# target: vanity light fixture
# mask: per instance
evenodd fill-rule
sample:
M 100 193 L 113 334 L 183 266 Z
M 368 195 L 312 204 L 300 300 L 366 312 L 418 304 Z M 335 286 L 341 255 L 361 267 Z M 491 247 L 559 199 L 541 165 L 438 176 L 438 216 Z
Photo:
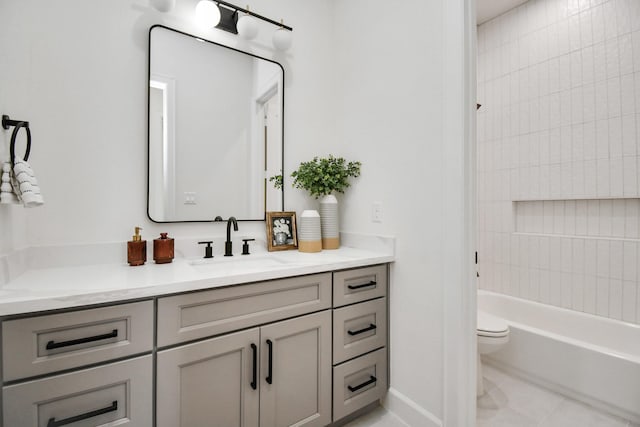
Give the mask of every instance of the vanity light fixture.
M 272 39 L 274 47 L 282 52 L 286 50 L 292 45 L 292 34 L 293 28 L 284 24 L 282 21 L 278 22 L 250 11 L 248 5 L 246 9 L 221 0 L 200 0 L 196 7 L 196 18 L 200 24 L 209 28 L 217 28 L 239 35 L 245 39 L 250 40 L 256 37 L 258 30 L 256 18 L 274 25 L 278 27 L 275 31 Z M 239 16 L 240 11 L 243 15 Z
M 196 19 L 199 25 L 206 28 L 213 28 L 220 24 L 219 23 L 221 19 L 221 12 L 218 6 L 212 2 L 208 0 L 200 0 L 197 4 L 195 9 L 196 13 Z

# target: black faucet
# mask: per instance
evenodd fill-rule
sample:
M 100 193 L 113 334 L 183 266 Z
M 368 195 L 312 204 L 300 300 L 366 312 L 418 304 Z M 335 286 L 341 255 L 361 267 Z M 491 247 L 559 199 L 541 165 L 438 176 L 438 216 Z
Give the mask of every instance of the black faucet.
M 236 218 L 232 216 L 227 220 L 227 238 L 225 244 L 225 255 L 223 256 L 233 256 L 232 250 L 231 231 L 231 225 L 233 222 L 234 231 L 238 231 L 238 227 Z

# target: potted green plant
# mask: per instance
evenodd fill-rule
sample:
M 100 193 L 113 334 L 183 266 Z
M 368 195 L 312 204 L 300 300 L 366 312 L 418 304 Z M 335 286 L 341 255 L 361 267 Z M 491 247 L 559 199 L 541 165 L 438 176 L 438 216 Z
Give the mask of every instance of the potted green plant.
M 306 190 L 309 194 L 317 199 L 321 197 L 320 204 L 320 212 L 322 235 L 322 249 L 336 249 L 340 246 L 339 235 L 338 206 L 334 192 L 342 193 L 350 186 L 349 179 L 360 176 L 361 163 L 357 161 L 348 162 L 343 158 L 330 155 L 326 158 L 315 157 L 310 161 L 301 163 L 298 169 L 291 174 L 294 187 Z

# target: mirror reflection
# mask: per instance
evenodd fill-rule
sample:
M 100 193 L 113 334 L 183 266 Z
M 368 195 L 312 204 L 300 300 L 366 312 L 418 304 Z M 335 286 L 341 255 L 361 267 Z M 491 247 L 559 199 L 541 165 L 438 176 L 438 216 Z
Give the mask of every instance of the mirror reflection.
M 226 218 L 232 216 L 244 220 L 264 220 L 266 211 L 283 211 L 283 194 L 268 181 L 269 177 L 282 173 L 283 145 L 283 92 L 284 70 L 278 63 L 220 45 L 162 26 L 153 26 L 150 31 L 149 52 L 149 107 L 148 118 L 149 146 L 148 215 L 155 222 L 212 221 L 217 215 Z

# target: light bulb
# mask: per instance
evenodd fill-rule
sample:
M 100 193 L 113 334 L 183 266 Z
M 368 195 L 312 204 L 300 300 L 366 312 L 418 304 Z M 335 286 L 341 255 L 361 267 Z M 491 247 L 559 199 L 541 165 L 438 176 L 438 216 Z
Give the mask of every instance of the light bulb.
M 281 27 L 276 29 L 273 35 L 272 41 L 275 48 L 281 51 L 285 51 L 291 47 L 292 43 L 292 36 L 291 31 Z
M 198 24 L 206 28 L 214 28 L 220 21 L 220 11 L 217 5 L 213 2 L 209 0 L 200 0 L 196 6 L 196 19 Z
M 176 0 L 150 0 L 151 5 L 157 10 L 161 12 L 167 12 L 171 11 L 174 7 L 176 3 Z
M 244 14 L 239 18 L 237 22 L 237 26 L 238 34 L 243 38 L 247 40 L 253 40 L 257 35 L 258 31 L 258 27 L 257 20 L 252 16 L 248 14 Z

